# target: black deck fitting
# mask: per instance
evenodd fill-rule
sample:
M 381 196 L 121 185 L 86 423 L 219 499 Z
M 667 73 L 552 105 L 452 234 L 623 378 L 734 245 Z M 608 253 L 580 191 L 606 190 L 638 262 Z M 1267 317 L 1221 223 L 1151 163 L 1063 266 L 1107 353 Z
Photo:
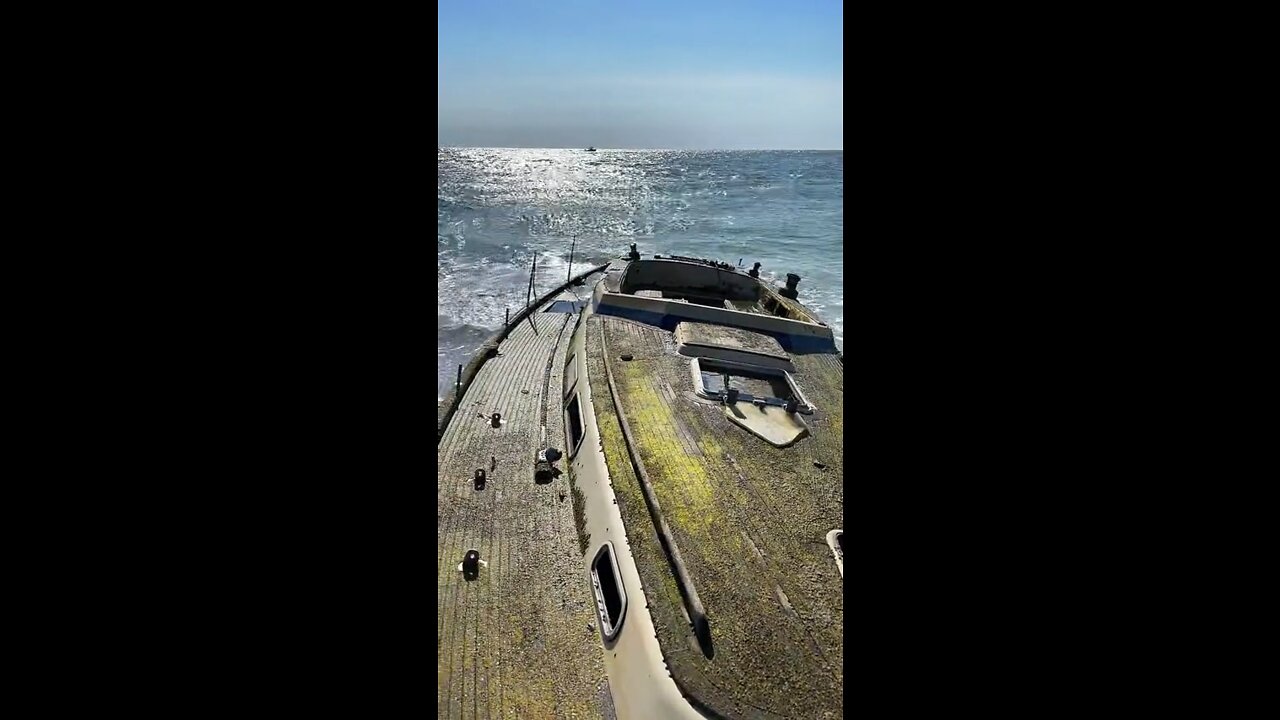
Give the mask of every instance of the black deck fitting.
M 797 299 L 798 293 L 797 286 L 801 279 L 801 277 L 793 273 L 787 273 L 787 279 L 786 288 L 779 291 L 779 294 L 790 299 Z
M 480 555 L 478 551 L 473 549 L 467 551 L 464 557 L 462 565 L 462 570 L 465 578 L 471 580 L 478 577 Z

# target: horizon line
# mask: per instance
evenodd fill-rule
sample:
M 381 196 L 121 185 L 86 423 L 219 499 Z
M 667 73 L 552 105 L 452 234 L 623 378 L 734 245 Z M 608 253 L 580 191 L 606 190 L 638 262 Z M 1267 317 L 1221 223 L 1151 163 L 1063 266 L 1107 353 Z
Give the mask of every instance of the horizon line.
M 621 147 L 607 148 L 595 147 L 594 150 L 658 151 L 662 150 L 683 151 L 738 152 L 765 152 L 784 151 L 807 152 L 843 152 L 843 148 L 703 148 L 681 147 L 663 147 L 643 148 Z M 588 151 L 578 146 L 485 146 L 438 144 L 438 149 L 483 149 L 506 150 L 522 149 L 539 150 L 558 150 L 562 149 Z

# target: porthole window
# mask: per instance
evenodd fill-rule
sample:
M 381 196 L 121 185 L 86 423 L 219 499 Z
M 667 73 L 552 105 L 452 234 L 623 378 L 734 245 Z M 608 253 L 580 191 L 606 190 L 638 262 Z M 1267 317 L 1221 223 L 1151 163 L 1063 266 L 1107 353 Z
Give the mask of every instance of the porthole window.
M 583 435 L 583 425 L 578 397 L 575 393 L 566 405 L 565 411 L 569 445 L 569 457 L 575 456 Z
M 601 633 L 606 641 L 614 640 L 620 630 L 626 613 L 627 600 L 611 543 L 605 542 L 597 553 L 591 564 L 591 579 L 593 591 L 596 601 Z

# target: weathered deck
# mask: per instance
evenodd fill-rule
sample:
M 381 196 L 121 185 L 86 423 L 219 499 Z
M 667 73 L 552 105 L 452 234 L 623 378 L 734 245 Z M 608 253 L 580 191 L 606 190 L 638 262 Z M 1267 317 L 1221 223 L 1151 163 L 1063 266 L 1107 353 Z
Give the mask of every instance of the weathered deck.
M 578 543 L 567 474 L 542 485 L 534 482 L 534 464 L 543 422 L 547 427 L 547 444 L 564 452 L 565 440 L 560 402 L 566 345 L 577 316 L 545 313 L 539 308 L 499 345 L 499 354 L 481 366 L 438 445 L 438 703 L 440 718 L 599 718 L 613 715 L 598 633 L 589 627 L 596 619 Z M 467 581 L 457 568 L 467 550 L 474 548 L 488 564 L 474 580 Z M 472 478 L 479 467 L 488 474 L 486 489 L 475 491 Z M 495 411 L 507 422 L 494 430 L 487 419 Z M 587 296 L 580 288 L 576 295 L 564 292 L 550 301 Z
M 812 434 L 786 449 L 776 448 L 727 421 L 722 407 L 695 398 L 688 358 L 676 354 L 673 333 L 623 319 L 596 315 L 588 318 L 588 374 L 593 387 L 606 387 L 600 335 L 605 333 L 611 366 L 626 416 L 654 489 L 710 622 L 712 655 L 706 656 L 693 637 L 672 572 L 660 546 L 629 458 L 613 403 L 606 394 L 594 404 L 610 474 L 664 656 L 679 687 L 700 706 L 734 718 L 837 718 L 843 716 L 843 580 L 825 538 L 830 530 L 843 527 L 843 367 L 835 354 L 793 355 L 796 381 L 818 409 L 804 419 Z

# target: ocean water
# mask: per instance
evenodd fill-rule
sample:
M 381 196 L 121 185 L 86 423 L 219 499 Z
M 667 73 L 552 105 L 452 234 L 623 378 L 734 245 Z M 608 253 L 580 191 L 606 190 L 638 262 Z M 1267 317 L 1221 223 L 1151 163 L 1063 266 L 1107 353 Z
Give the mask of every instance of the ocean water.
M 843 151 L 677 151 L 441 148 L 438 153 L 438 398 L 452 387 L 458 364 L 465 364 L 482 342 L 503 324 L 505 308 L 517 313 L 525 303 L 532 258 L 538 256 L 534 293 L 539 295 L 566 281 L 572 244 L 576 238 L 572 269 L 575 273 L 625 254 L 633 241 L 642 255 L 672 254 L 721 260 L 748 268 L 762 262 L 761 277 L 782 287 L 787 273 L 800 274 L 799 299 L 830 324 L 843 350 Z

